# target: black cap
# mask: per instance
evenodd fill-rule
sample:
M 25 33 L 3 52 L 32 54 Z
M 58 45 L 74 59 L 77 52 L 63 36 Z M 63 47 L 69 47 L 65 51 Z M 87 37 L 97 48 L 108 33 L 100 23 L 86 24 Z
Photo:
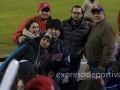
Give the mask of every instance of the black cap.
M 32 63 L 27 60 L 22 60 L 20 61 L 19 62 L 19 67 L 18 72 L 18 76 L 22 76 L 26 75 L 33 74 L 35 73 L 34 68 L 32 64 Z
M 61 21 L 58 19 L 53 19 L 49 21 L 47 25 L 47 29 L 46 27 L 47 31 L 49 28 L 54 28 L 60 31 L 61 31 Z

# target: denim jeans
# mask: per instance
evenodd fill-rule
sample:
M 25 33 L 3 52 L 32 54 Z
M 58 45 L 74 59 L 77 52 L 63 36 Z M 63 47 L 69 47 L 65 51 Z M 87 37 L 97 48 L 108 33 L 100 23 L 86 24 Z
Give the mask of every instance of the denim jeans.
M 103 78 L 104 82 L 104 86 L 106 87 L 107 80 L 109 73 L 111 70 L 113 63 L 112 62 L 108 63 L 106 67 L 105 66 L 105 71 L 101 72 L 98 68 L 99 64 L 99 62 L 95 63 L 97 62 L 93 63 L 89 63 L 88 66 L 89 64 L 89 68 L 91 72 L 92 76 L 99 76 Z

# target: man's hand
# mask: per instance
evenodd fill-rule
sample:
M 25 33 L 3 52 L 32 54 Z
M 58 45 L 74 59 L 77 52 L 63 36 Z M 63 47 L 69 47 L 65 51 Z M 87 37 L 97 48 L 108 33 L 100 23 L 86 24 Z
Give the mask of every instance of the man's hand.
M 18 39 L 19 44 L 20 43 L 24 41 L 25 41 L 26 37 L 24 36 L 19 36 Z
M 102 72 L 106 71 L 105 70 L 105 67 L 98 66 L 98 69 Z

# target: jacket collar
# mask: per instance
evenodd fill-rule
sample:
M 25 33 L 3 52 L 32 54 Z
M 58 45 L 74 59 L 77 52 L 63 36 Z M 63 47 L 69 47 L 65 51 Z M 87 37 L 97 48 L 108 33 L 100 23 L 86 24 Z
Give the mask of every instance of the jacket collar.
M 25 28 L 24 27 L 23 34 L 24 35 L 30 38 L 31 39 L 36 38 L 34 37 L 38 37 L 36 36 L 30 32 Z

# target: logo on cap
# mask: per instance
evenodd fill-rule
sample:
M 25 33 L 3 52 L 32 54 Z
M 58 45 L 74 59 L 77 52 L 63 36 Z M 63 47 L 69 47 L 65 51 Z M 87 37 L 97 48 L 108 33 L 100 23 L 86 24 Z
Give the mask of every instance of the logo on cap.
M 92 12 L 104 12 L 104 9 L 101 7 L 103 6 L 97 5 L 93 7 L 91 11 Z
M 51 40 L 52 40 L 52 36 L 48 33 L 47 33 L 43 36 L 45 37 L 49 37 L 50 39 Z
M 50 4 L 49 4 L 45 2 L 44 2 L 39 5 L 39 9 L 43 9 L 46 8 L 50 9 Z
M 94 6 L 94 9 L 98 9 L 98 6 Z
M 44 6 L 47 6 L 49 4 L 44 4 Z

